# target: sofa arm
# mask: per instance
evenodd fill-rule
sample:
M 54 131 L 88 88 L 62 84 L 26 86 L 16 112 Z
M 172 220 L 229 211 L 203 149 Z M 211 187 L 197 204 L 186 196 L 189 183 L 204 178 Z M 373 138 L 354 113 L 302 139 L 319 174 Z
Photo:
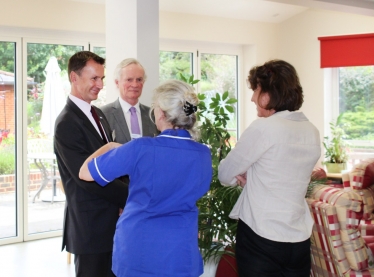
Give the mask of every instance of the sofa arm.
M 348 261 L 350 268 L 357 271 L 366 269 L 368 266 L 368 256 L 364 240 L 361 235 L 359 228 L 360 221 L 363 215 L 362 210 L 363 204 L 361 196 L 355 190 L 347 191 L 340 188 L 336 188 L 328 186 L 323 186 L 313 193 L 314 200 L 334 206 L 336 211 L 336 214 L 339 225 L 340 238 L 342 242 L 345 256 Z
M 340 225 L 337 216 L 336 207 L 327 203 L 311 199 L 306 199 L 311 212 L 311 214 L 315 223 L 313 227 L 311 238 L 311 256 L 312 272 L 316 274 L 316 276 L 332 276 L 334 277 L 343 276 L 351 270 L 350 265 L 346 257 L 340 233 Z

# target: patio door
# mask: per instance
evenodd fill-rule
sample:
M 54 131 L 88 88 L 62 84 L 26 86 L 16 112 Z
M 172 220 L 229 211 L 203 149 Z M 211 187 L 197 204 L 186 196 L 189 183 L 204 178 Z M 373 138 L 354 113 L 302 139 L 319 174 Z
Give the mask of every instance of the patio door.
M 196 42 L 189 46 L 188 43 L 182 43 L 167 41 L 162 41 L 160 55 L 160 82 L 169 79 L 178 79 L 178 74 L 181 73 L 185 76 L 194 75 L 195 79 L 201 80 L 196 86 L 197 93 L 204 93 L 206 96 L 207 105 L 211 97 L 216 95 L 216 93 L 222 94 L 228 90 L 230 97 L 238 99 L 239 83 L 239 57 L 241 53 L 240 47 L 224 45 L 211 45 L 207 43 L 201 43 Z M 231 135 L 231 144 L 235 146 L 238 136 L 238 102 L 234 107 L 235 112 L 229 122 L 228 129 Z
M 25 208 L 24 225 L 25 240 L 56 236 L 62 233 L 65 197 L 53 149 L 54 124 L 57 117 L 65 105 L 67 97 L 70 92 L 70 84 L 67 71 L 68 61 L 73 54 L 88 47 L 86 43 L 56 42 L 48 41 L 24 40 L 24 51 L 24 92 L 26 125 L 24 129 L 25 139 L 25 156 L 27 172 L 26 176 L 24 204 Z
M 1 37 L 0 40 L 0 219 L 0 244 L 16 242 L 22 240 L 22 232 L 16 227 L 21 225 L 21 218 L 19 212 L 22 206 L 20 204 L 21 187 L 18 185 L 22 183 L 22 176 L 17 173 L 22 172 L 22 166 L 17 161 L 21 160 L 21 148 L 16 147 L 17 142 L 21 142 L 21 138 L 17 135 L 21 129 L 21 117 L 16 115 L 16 110 L 20 107 L 20 103 L 17 99 L 20 94 L 20 64 L 16 62 L 16 56 L 20 54 L 21 42 L 12 38 L 9 39 Z

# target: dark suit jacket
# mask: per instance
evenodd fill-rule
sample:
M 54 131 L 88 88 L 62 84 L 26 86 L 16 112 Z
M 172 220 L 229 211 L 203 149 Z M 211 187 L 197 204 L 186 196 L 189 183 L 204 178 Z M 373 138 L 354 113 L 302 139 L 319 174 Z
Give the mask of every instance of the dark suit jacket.
M 107 119 L 109 123 L 112 130 L 115 130 L 115 141 L 123 144 L 131 140 L 131 136 L 125 118 L 122 108 L 118 98 L 117 100 L 102 107 L 101 108 Z M 140 104 L 141 115 L 142 125 L 142 132 L 143 136 L 147 136 L 151 137 L 158 136 L 159 132 L 156 127 L 156 126 L 151 120 L 149 116 L 149 112 L 150 108 L 147 106 Z
M 119 215 L 119 207 L 123 208 L 127 199 L 128 191 L 128 185 L 119 180 L 115 180 L 104 188 L 93 182 L 88 182 L 81 180 L 78 176 L 80 168 L 89 155 L 105 144 L 102 139 L 91 122 L 78 106 L 68 98 L 66 105 L 56 120 L 55 127 L 54 148 L 62 181 L 66 196 L 66 200 L 63 233 L 63 241 L 62 250 L 66 246 L 66 251 L 76 254 L 94 254 L 112 251 L 114 234 L 116 225 Z M 96 108 L 97 113 L 107 134 L 109 140 L 112 140 L 110 127 L 104 115 L 100 109 Z

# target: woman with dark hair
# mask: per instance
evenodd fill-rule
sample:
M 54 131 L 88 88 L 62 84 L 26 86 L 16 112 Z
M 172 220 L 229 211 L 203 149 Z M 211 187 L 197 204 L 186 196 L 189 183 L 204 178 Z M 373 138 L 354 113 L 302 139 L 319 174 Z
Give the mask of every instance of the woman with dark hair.
M 256 105 L 258 118 L 245 130 L 235 147 L 219 165 L 218 174 L 220 180 L 223 184 L 232 186 L 237 185 L 243 186 L 243 190 L 229 217 L 239 220 L 237 229 L 236 256 L 240 277 L 258 276 L 265 277 L 269 276 L 306 277 L 310 274 L 310 238 L 313 222 L 305 198 L 312 171 L 319 158 L 321 153 L 319 132 L 316 128 L 299 109 L 303 102 L 303 92 L 297 73 L 293 66 L 283 60 L 272 60 L 261 66 L 254 67 L 250 70 L 247 82 L 253 91 L 252 101 Z
M 120 176 L 129 175 L 130 180 L 129 189 L 129 194 L 125 209 L 118 221 L 114 239 L 113 262 L 112 270 L 117 277 L 199 277 L 203 272 L 203 263 L 198 247 L 198 210 L 195 202 L 204 195 L 209 189 L 212 176 L 212 167 L 210 149 L 194 140 L 199 136 L 196 127 L 196 115 L 198 99 L 193 87 L 181 81 L 173 80 L 165 82 L 156 88 L 153 98 L 153 108 L 156 127 L 162 132 L 155 138 L 145 137 L 135 139 L 123 145 L 116 143 L 108 143 L 97 151 L 87 159 L 81 168 L 79 178 L 88 181 L 95 181 L 102 186 L 108 185 L 110 181 Z

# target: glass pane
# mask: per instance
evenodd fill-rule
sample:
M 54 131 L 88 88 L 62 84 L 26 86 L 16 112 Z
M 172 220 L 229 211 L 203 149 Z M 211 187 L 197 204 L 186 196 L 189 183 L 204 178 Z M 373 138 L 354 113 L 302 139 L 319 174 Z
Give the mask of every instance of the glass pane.
M 17 235 L 16 222 L 16 177 L 15 179 L 16 169 L 15 132 L 15 101 L 16 97 L 15 84 L 15 43 L 11 42 L 0 42 L 0 53 L 1 58 L 0 67 L 0 219 L 0 239 L 9 237 L 13 237 Z
M 222 94 L 227 91 L 228 91 L 231 98 L 237 99 L 237 56 L 231 55 L 209 54 L 201 53 L 201 74 L 200 87 L 201 93 L 205 93 L 206 97 L 206 104 L 210 104 L 210 99 L 217 93 Z M 228 129 L 232 135 L 231 142 L 233 146 L 237 140 L 237 103 L 233 106 L 235 111 L 228 124 Z
M 360 66 L 358 67 L 343 67 L 339 68 L 339 110 L 340 114 L 343 113 L 342 120 L 342 126 L 345 132 L 348 143 L 351 152 L 359 153 L 363 153 L 362 158 L 369 157 L 374 157 L 374 66 Z
M 91 104 L 96 106 L 99 107 L 100 107 L 106 104 L 106 82 L 108 77 L 104 78 L 104 86 L 102 90 L 100 92 L 97 99 L 91 102 Z M 98 55 L 103 58 L 106 58 L 106 48 L 104 47 L 93 47 L 93 51 L 92 52 Z
M 92 52 L 98 55 L 103 58 L 106 58 L 106 48 L 104 47 L 95 47 L 94 45 L 93 50 Z
M 53 150 L 54 123 L 56 118 L 66 103 L 67 96 L 70 92 L 70 85 L 67 72 L 68 59 L 76 52 L 83 50 L 83 46 L 74 46 L 51 44 L 27 43 L 27 82 L 28 86 L 27 97 L 27 150 L 29 166 L 28 201 L 28 233 L 31 234 L 62 229 L 65 200 Z
M 192 53 L 186 52 L 160 51 L 160 57 L 159 66 L 160 76 L 159 78 L 160 82 L 171 79 L 179 79 L 177 75 L 181 72 L 184 76 L 188 76 L 192 75 Z

